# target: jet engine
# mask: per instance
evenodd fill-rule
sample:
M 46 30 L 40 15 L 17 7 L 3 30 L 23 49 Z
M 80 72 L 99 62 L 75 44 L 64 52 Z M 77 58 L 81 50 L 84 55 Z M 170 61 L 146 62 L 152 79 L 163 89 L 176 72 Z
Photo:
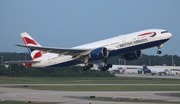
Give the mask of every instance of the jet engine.
M 90 59 L 95 60 L 106 58 L 107 58 L 109 54 L 108 49 L 104 47 L 99 47 L 101 48 L 97 48 L 90 51 L 89 56 Z
M 124 54 L 122 58 L 127 59 L 125 60 L 129 61 L 135 60 L 141 58 L 142 54 L 140 50 L 139 51 L 129 52 L 131 53 Z

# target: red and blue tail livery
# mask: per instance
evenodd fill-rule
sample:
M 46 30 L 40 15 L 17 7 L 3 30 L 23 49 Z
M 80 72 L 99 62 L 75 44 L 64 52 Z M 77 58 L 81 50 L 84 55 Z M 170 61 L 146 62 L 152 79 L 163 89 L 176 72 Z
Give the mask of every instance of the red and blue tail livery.
M 22 38 L 25 44 L 25 45 L 36 46 L 40 46 L 41 48 L 41 45 L 37 42 L 29 35 L 25 32 L 23 33 L 21 33 Z M 36 59 L 37 58 L 42 57 L 43 53 L 42 51 L 33 49 L 34 48 L 28 48 L 28 50 L 31 54 L 32 59 Z

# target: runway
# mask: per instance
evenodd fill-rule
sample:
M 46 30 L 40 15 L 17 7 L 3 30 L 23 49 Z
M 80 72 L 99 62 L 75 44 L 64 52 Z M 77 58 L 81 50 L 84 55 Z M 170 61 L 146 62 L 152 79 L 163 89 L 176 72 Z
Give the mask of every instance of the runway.
M 133 99 L 137 98 L 151 100 L 155 100 L 172 101 L 176 101 L 180 102 L 180 98 L 179 97 L 175 97 L 170 93 L 180 93 L 180 89 L 179 91 L 57 91 L 45 90 L 41 90 L 23 89 L 26 87 L 22 88 L 9 88 L 13 86 L 18 86 L 22 87 L 23 85 L 34 86 L 107 86 L 111 87 L 112 85 L 123 86 L 140 86 L 138 87 L 150 85 L 151 87 L 156 86 L 179 86 L 180 88 L 180 84 L 121 84 L 117 83 L 119 84 L 0 84 L 0 100 L 2 101 L 6 100 L 19 101 L 23 101 L 27 102 L 32 100 L 36 102 L 49 102 L 57 104 L 88 104 L 92 103 L 97 104 L 138 104 L 141 102 L 126 102 L 120 101 L 122 102 L 112 101 L 100 101 L 88 98 L 91 96 L 103 97 L 116 98 L 126 98 Z M 180 77 L 178 76 L 154 76 L 148 75 L 130 74 L 119 74 L 116 76 L 131 77 L 144 77 L 157 79 L 162 78 L 176 79 L 180 79 Z M 157 103 L 147 102 L 143 102 L 143 104 L 155 104 Z
M 133 99 L 137 98 L 146 99 L 155 99 L 171 101 L 180 101 L 179 97 L 176 97 L 170 96 L 169 92 L 170 93 L 180 93 L 180 91 L 59 91 L 41 90 L 34 90 L 28 89 L 12 88 L 0 87 L 0 100 L 2 101 L 6 100 L 21 101 L 27 101 L 25 102 L 32 100 L 36 102 L 53 102 L 57 104 L 88 104 L 93 102 L 96 104 L 120 104 L 118 103 L 127 104 L 139 104 L 139 102 L 118 102 L 100 101 L 94 101 L 86 98 L 90 96 L 105 97 L 109 97 L 116 98 L 114 97 L 123 98 L 129 98 Z M 143 104 L 154 104 L 152 103 L 144 103 L 143 101 Z

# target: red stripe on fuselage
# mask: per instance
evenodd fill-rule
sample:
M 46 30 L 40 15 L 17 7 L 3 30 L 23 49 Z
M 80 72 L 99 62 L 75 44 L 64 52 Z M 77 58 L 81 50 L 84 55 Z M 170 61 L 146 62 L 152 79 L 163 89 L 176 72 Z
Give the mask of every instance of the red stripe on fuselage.
M 37 43 L 33 40 L 26 37 L 22 37 L 22 38 L 25 43 L 26 44 L 30 44 L 37 45 Z
M 144 33 L 137 36 L 145 36 L 151 34 L 155 34 L 155 32 L 146 32 L 148 33 Z

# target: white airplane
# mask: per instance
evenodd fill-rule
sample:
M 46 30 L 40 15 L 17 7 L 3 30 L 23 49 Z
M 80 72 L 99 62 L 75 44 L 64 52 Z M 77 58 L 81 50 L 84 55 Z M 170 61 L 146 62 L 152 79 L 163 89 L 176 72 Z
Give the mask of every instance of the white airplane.
M 15 64 L 24 63 L 26 67 L 62 67 L 75 65 L 84 63 L 85 65 L 82 69 L 82 70 L 86 70 L 92 68 L 94 63 L 101 61 L 105 63 L 102 69 L 101 67 L 101 71 L 103 71 L 107 70 L 112 67 L 112 64 L 108 64 L 108 60 L 109 58 L 122 56 L 121 57 L 127 60 L 135 60 L 140 58 L 142 54 L 141 55 L 141 50 L 153 47 L 158 47 L 158 49 L 157 53 L 161 55 L 161 51 L 160 49 L 166 41 L 168 41 L 172 36 L 172 34 L 166 30 L 160 29 L 147 29 L 149 30 L 145 30 L 128 34 L 126 35 L 119 35 L 119 36 L 107 39 L 78 46 L 70 48 L 66 48 L 48 47 L 42 46 L 29 35 L 25 32 L 21 34 L 23 40 L 25 44 L 25 45 L 20 44 L 16 44 L 16 46 L 24 47 L 28 49 L 32 58 L 32 60 L 17 61 L 7 61 L 3 63 L 8 64 Z
M 159 76 L 164 75 L 169 75 L 171 73 L 171 69 L 165 68 L 166 67 L 162 68 L 148 68 L 146 65 L 145 61 L 143 59 L 143 67 L 142 71 L 144 71 L 144 74 L 151 73 L 151 75 L 158 74 Z

